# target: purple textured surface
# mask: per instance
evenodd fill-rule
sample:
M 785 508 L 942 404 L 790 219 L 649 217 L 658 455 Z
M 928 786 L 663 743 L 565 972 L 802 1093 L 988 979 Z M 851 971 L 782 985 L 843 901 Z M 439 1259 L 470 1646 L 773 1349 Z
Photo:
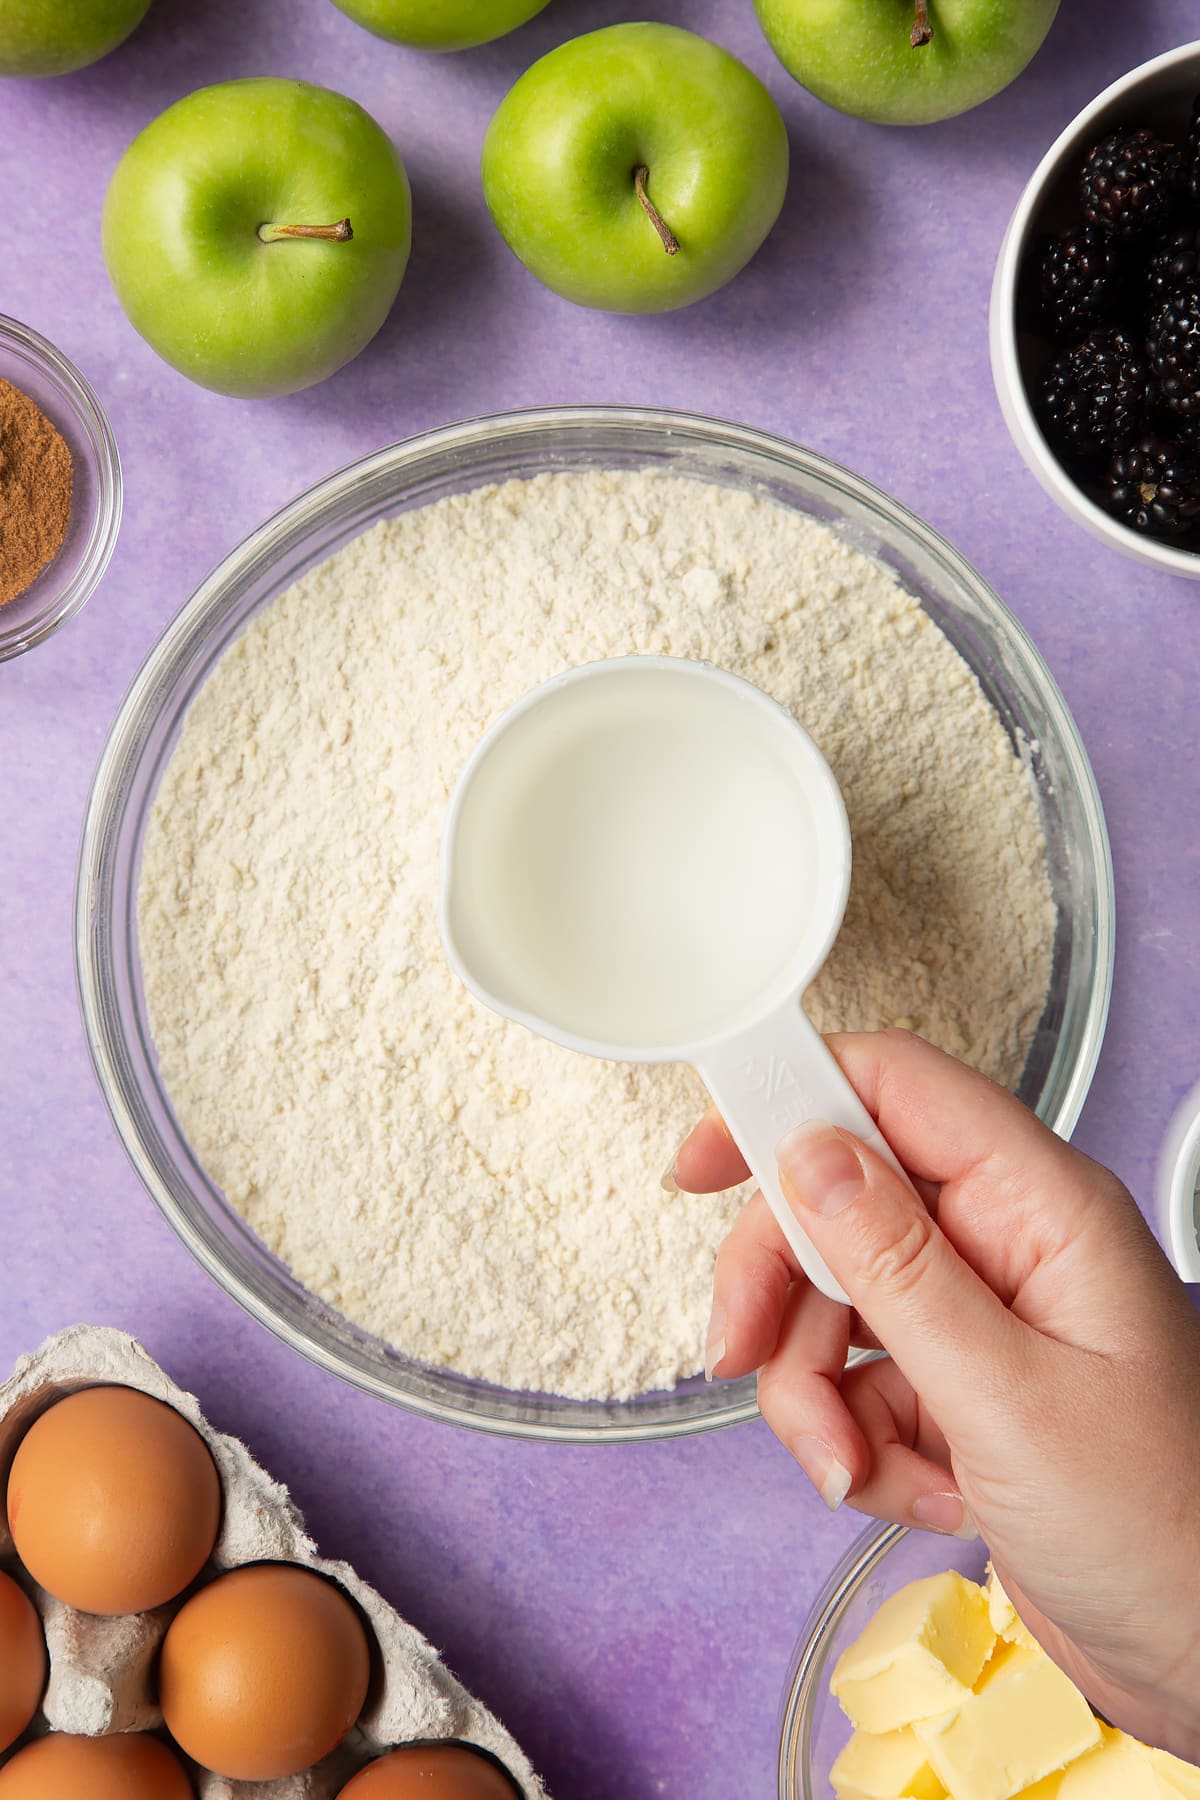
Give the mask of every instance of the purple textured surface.
M 76 844 L 91 775 L 120 698 L 151 644 L 213 562 L 278 506 L 344 461 L 412 432 L 471 414 L 537 403 L 628 400 L 709 411 L 782 433 L 844 461 L 899 496 L 962 547 L 1031 630 L 1064 689 L 1094 761 L 1114 840 L 1120 924 L 1114 1007 L 1105 1052 L 1077 1140 L 1148 1198 L 1155 1154 L 1172 1105 L 1200 1071 L 1196 771 L 1200 764 L 1200 588 L 1138 569 L 1075 530 L 1022 468 L 1001 422 L 988 374 L 985 321 L 991 270 L 1006 219 L 1038 154 L 1079 106 L 1125 68 L 1196 33 L 1190 0 L 1070 0 L 1027 76 L 974 116 L 913 134 L 865 126 L 828 111 L 791 84 L 760 38 L 748 0 L 663 0 L 655 14 L 706 32 L 746 59 L 777 95 L 793 138 L 794 174 L 783 220 L 748 272 L 705 306 L 643 322 L 584 313 L 538 288 L 493 234 L 476 178 L 479 143 L 495 103 L 527 63 L 562 38 L 631 14 L 614 0 L 560 0 L 510 40 L 454 59 L 430 59 L 378 44 L 323 0 L 160 0 L 127 46 L 90 71 L 52 83 L 0 82 L 0 308 L 42 330 L 79 362 L 109 410 L 125 464 L 126 524 L 107 578 L 79 620 L 0 674 L 0 1370 L 63 1324 L 92 1319 L 128 1328 L 292 1489 L 327 1552 L 348 1557 L 424 1630 L 522 1739 L 560 1800 L 720 1800 L 773 1794 L 777 1710 L 785 1666 L 811 1597 L 858 1525 L 853 1514 L 831 1519 L 761 1424 L 675 1445 L 586 1450 L 499 1443 L 428 1424 L 353 1393 L 288 1353 L 207 1283 L 128 1169 L 87 1063 L 72 978 L 71 911 Z M 237 403 L 200 391 L 157 361 L 122 318 L 102 270 L 97 221 L 106 179 L 127 140 L 162 107 L 203 82 L 266 72 L 323 81 L 357 97 L 392 133 L 408 163 L 416 198 L 414 259 L 392 319 L 360 360 L 323 387 L 280 402 Z

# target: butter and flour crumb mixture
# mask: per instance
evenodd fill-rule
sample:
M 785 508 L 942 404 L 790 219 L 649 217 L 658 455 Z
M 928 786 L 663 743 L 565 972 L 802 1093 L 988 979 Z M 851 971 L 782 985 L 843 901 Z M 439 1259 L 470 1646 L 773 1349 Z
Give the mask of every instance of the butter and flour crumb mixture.
M 1055 919 L 1034 786 L 970 671 L 918 605 L 884 571 L 825 528 L 758 497 L 670 477 L 598 472 L 550 475 L 473 491 L 382 523 L 301 580 L 247 627 L 194 701 L 155 800 L 139 893 L 141 964 L 162 1077 L 193 1150 L 237 1210 L 305 1285 L 356 1323 L 418 1359 L 506 1385 L 580 1397 L 622 1397 L 671 1384 L 700 1367 L 714 1253 L 742 1198 L 665 1195 L 659 1177 L 705 1100 L 689 1069 L 604 1065 L 549 1044 L 478 1006 L 446 968 L 437 925 L 440 828 L 461 765 L 492 718 L 530 687 L 575 663 L 638 652 L 702 658 L 747 677 L 793 709 L 825 753 L 846 795 L 855 869 L 845 927 L 807 1002 L 820 1029 L 906 1024 L 1010 1086 L 1018 1080 L 1048 989 Z

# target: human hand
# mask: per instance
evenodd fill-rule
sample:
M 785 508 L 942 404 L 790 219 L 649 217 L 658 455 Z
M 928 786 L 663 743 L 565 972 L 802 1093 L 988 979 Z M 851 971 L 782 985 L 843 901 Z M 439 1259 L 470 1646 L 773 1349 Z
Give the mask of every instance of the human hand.
M 920 1190 L 920 1198 L 852 1134 L 813 1124 L 786 1138 L 778 1153 L 785 1192 L 804 1228 L 854 1303 L 851 1312 L 806 1282 L 761 1195 L 753 1196 L 717 1255 L 709 1371 L 732 1378 L 757 1369 L 761 1412 L 830 1505 L 848 1504 L 881 1518 L 972 1536 L 977 1527 L 1024 1622 L 1110 1722 L 1191 1760 L 1200 1760 L 1200 1319 L 1118 1178 L 1057 1138 L 1011 1095 L 917 1038 L 895 1031 L 831 1038 L 831 1050 Z M 718 1117 L 710 1112 L 681 1148 L 672 1172 L 681 1189 L 703 1193 L 745 1180 L 746 1167 Z M 885 1348 L 890 1356 L 845 1369 L 851 1342 Z

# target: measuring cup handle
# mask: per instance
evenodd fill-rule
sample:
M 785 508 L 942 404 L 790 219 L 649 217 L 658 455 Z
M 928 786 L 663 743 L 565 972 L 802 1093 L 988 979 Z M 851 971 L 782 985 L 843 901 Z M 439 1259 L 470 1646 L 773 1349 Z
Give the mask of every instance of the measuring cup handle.
M 696 1066 L 807 1277 L 827 1296 L 846 1304 L 849 1299 L 802 1229 L 781 1190 L 775 1152 L 779 1142 L 790 1130 L 811 1119 L 820 1119 L 854 1133 L 908 1181 L 902 1168 L 870 1115 L 797 1000 L 744 1033 L 712 1049 Z

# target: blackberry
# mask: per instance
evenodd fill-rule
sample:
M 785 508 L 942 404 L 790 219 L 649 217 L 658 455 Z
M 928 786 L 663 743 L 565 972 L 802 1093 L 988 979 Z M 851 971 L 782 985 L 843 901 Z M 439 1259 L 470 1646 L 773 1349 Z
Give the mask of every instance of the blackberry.
M 1078 224 L 1065 229 L 1047 243 L 1038 270 L 1038 308 L 1052 338 L 1058 342 L 1078 342 L 1090 329 L 1111 319 L 1120 308 L 1125 281 L 1119 249 L 1109 234 L 1096 225 Z
M 1190 426 L 1200 425 L 1200 274 L 1181 284 L 1158 305 L 1149 322 L 1147 345 L 1152 373 L 1161 402 L 1176 419 Z
M 1085 160 L 1080 188 L 1084 218 L 1123 239 L 1134 239 L 1166 226 L 1179 199 L 1183 180 L 1183 159 L 1178 147 L 1159 138 L 1155 132 L 1145 128 L 1118 131 L 1094 147 Z
M 1184 148 L 1184 182 L 1185 192 L 1193 207 L 1200 207 L 1200 96 L 1196 97 L 1193 106 L 1191 121 Z
M 1140 428 L 1149 402 L 1146 364 L 1135 341 L 1121 328 L 1106 328 L 1093 331 L 1082 343 L 1059 354 L 1043 378 L 1037 410 L 1047 438 L 1058 451 L 1076 461 L 1125 448 Z
M 1194 532 L 1200 524 L 1200 456 L 1188 446 L 1148 434 L 1112 458 L 1100 490 L 1101 503 L 1117 520 L 1139 532 L 1167 540 L 1179 540 Z
M 1152 317 L 1164 300 L 1179 287 L 1200 275 L 1200 222 L 1177 228 L 1152 243 L 1145 269 L 1144 284 L 1145 311 L 1147 318 Z

